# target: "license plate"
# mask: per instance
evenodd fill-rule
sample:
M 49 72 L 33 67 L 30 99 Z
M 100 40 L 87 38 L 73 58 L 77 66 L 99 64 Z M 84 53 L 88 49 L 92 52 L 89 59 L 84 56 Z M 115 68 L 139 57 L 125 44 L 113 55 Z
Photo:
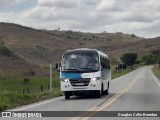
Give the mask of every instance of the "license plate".
M 84 85 L 84 83 L 77 83 L 75 84 L 79 86 Z

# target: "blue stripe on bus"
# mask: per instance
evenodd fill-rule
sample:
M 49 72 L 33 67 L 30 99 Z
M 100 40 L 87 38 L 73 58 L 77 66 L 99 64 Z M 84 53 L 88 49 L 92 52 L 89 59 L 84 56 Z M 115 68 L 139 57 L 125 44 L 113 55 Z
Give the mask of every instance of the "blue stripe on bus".
M 81 74 L 77 73 L 61 73 L 61 78 L 82 78 Z

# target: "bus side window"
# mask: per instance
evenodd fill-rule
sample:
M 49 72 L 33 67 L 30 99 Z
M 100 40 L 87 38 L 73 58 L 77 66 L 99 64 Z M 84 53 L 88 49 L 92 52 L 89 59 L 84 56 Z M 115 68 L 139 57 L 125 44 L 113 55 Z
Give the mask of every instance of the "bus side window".
M 110 69 L 110 64 L 108 58 L 106 64 L 107 62 L 107 67 L 106 65 L 107 69 Z
M 104 69 L 104 65 L 102 64 L 104 64 L 103 59 L 104 58 L 100 57 L 101 69 L 102 71 Z
M 105 57 L 104 66 L 106 70 L 107 68 L 107 59 Z
M 100 58 L 101 60 L 101 68 L 103 69 L 107 69 L 107 59 L 102 57 Z

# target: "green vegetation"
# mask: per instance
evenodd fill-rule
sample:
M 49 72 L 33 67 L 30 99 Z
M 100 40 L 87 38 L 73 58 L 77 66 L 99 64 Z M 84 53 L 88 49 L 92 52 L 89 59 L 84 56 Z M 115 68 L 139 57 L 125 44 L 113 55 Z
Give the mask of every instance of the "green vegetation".
M 35 46 L 37 48 L 42 50 L 46 50 L 47 48 L 46 47 L 39 44 Z
M 153 44 L 149 43 L 148 42 L 145 46 L 145 48 L 148 48 L 154 46 Z
M 135 64 L 137 58 L 137 54 L 135 53 L 126 53 L 122 55 L 121 59 L 123 63 L 129 66 L 131 66 Z
M 125 70 L 118 73 L 113 73 L 112 75 L 112 79 L 119 77 L 128 73 L 136 69 L 125 69 Z
M 134 70 L 139 67 L 140 67 L 140 63 L 138 58 L 137 60 L 137 54 L 135 53 L 126 53 L 122 55 L 120 59 L 121 59 L 121 63 L 125 63 L 123 64 L 119 64 L 119 62 L 116 58 L 112 57 L 111 60 L 110 59 L 112 65 L 116 65 L 113 67 L 112 68 L 112 79 L 119 77 L 128 73 Z M 125 70 L 124 67 L 122 71 L 122 68 L 120 66 L 120 65 L 123 66 L 121 65 L 126 66 L 126 65 L 128 66 Z
M 6 47 L 4 45 L 0 44 L 0 55 L 9 56 L 9 57 L 14 56 L 12 52 Z
M 147 65 L 156 63 L 158 58 L 159 57 L 151 53 L 146 55 L 145 54 L 142 58 L 142 62 L 141 60 L 142 63 Z
M 160 50 L 153 50 L 151 53 L 155 55 L 160 56 Z
M 5 44 L 4 41 L 0 41 L 0 45 L 4 45 Z
M 119 64 L 119 62 L 115 57 L 111 57 L 110 59 L 110 63 L 113 65 L 115 65 Z
M 135 34 L 131 34 L 132 37 L 136 37 L 136 35 Z
M 160 81 L 160 67 L 158 67 L 154 66 L 152 69 L 153 73 L 159 78 Z
M 112 79 L 119 77 L 128 73 L 131 72 L 141 66 L 139 65 L 133 65 L 135 66 L 127 67 L 129 68 L 122 70 L 124 71 L 120 70 L 119 70 L 117 74 L 117 70 L 116 72 L 115 67 L 116 66 L 112 67 Z
M 0 111 L 4 111 L 3 110 L 11 108 L 16 107 L 23 105 L 30 104 L 28 103 L 33 103 L 38 101 L 50 98 L 55 97 L 62 95 L 62 93 L 58 90 L 59 91 L 48 92 L 50 91 L 41 93 L 36 94 L 38 93 L 24 94 L 23 96 L 23 94 L 10 91 L 1 92 L 0 95 Z
M 153 64 L 160 63 L 160 50 L 153 50 L 152 52 L 143 56 L 142 55 L 141 62 L 141 63 L 146 65 Z
M 60 81 L 54 79 L 53 82 L 53 90 L 51 93 L 49 90 L 49 78 L 46 77 L 42 78 L 32 77 L 29 82 L 25 83 L 23 79 L 22 78 L 20 79 L 17 78 L 17 79 L 10 78 L 0 79 L 0 111 L 3 110 L 10 108 L 16 107 L 27 104 L 35 102 L 40 100 L 49 98 L 62 95 L 62 93 L 60 90 Z
M 111 38 L 107 38 L 108 41 L 112 41 L 112 39 Z

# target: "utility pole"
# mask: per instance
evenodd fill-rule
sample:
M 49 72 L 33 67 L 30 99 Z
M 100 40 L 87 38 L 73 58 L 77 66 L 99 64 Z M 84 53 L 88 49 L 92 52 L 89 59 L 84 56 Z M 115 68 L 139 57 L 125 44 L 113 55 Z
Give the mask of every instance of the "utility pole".
M 50 64 L 50 90 L 52 93 L 52 64 Z
M 160 49 L 159 51 L 158 61 L 158 65 L 160 69 Z

